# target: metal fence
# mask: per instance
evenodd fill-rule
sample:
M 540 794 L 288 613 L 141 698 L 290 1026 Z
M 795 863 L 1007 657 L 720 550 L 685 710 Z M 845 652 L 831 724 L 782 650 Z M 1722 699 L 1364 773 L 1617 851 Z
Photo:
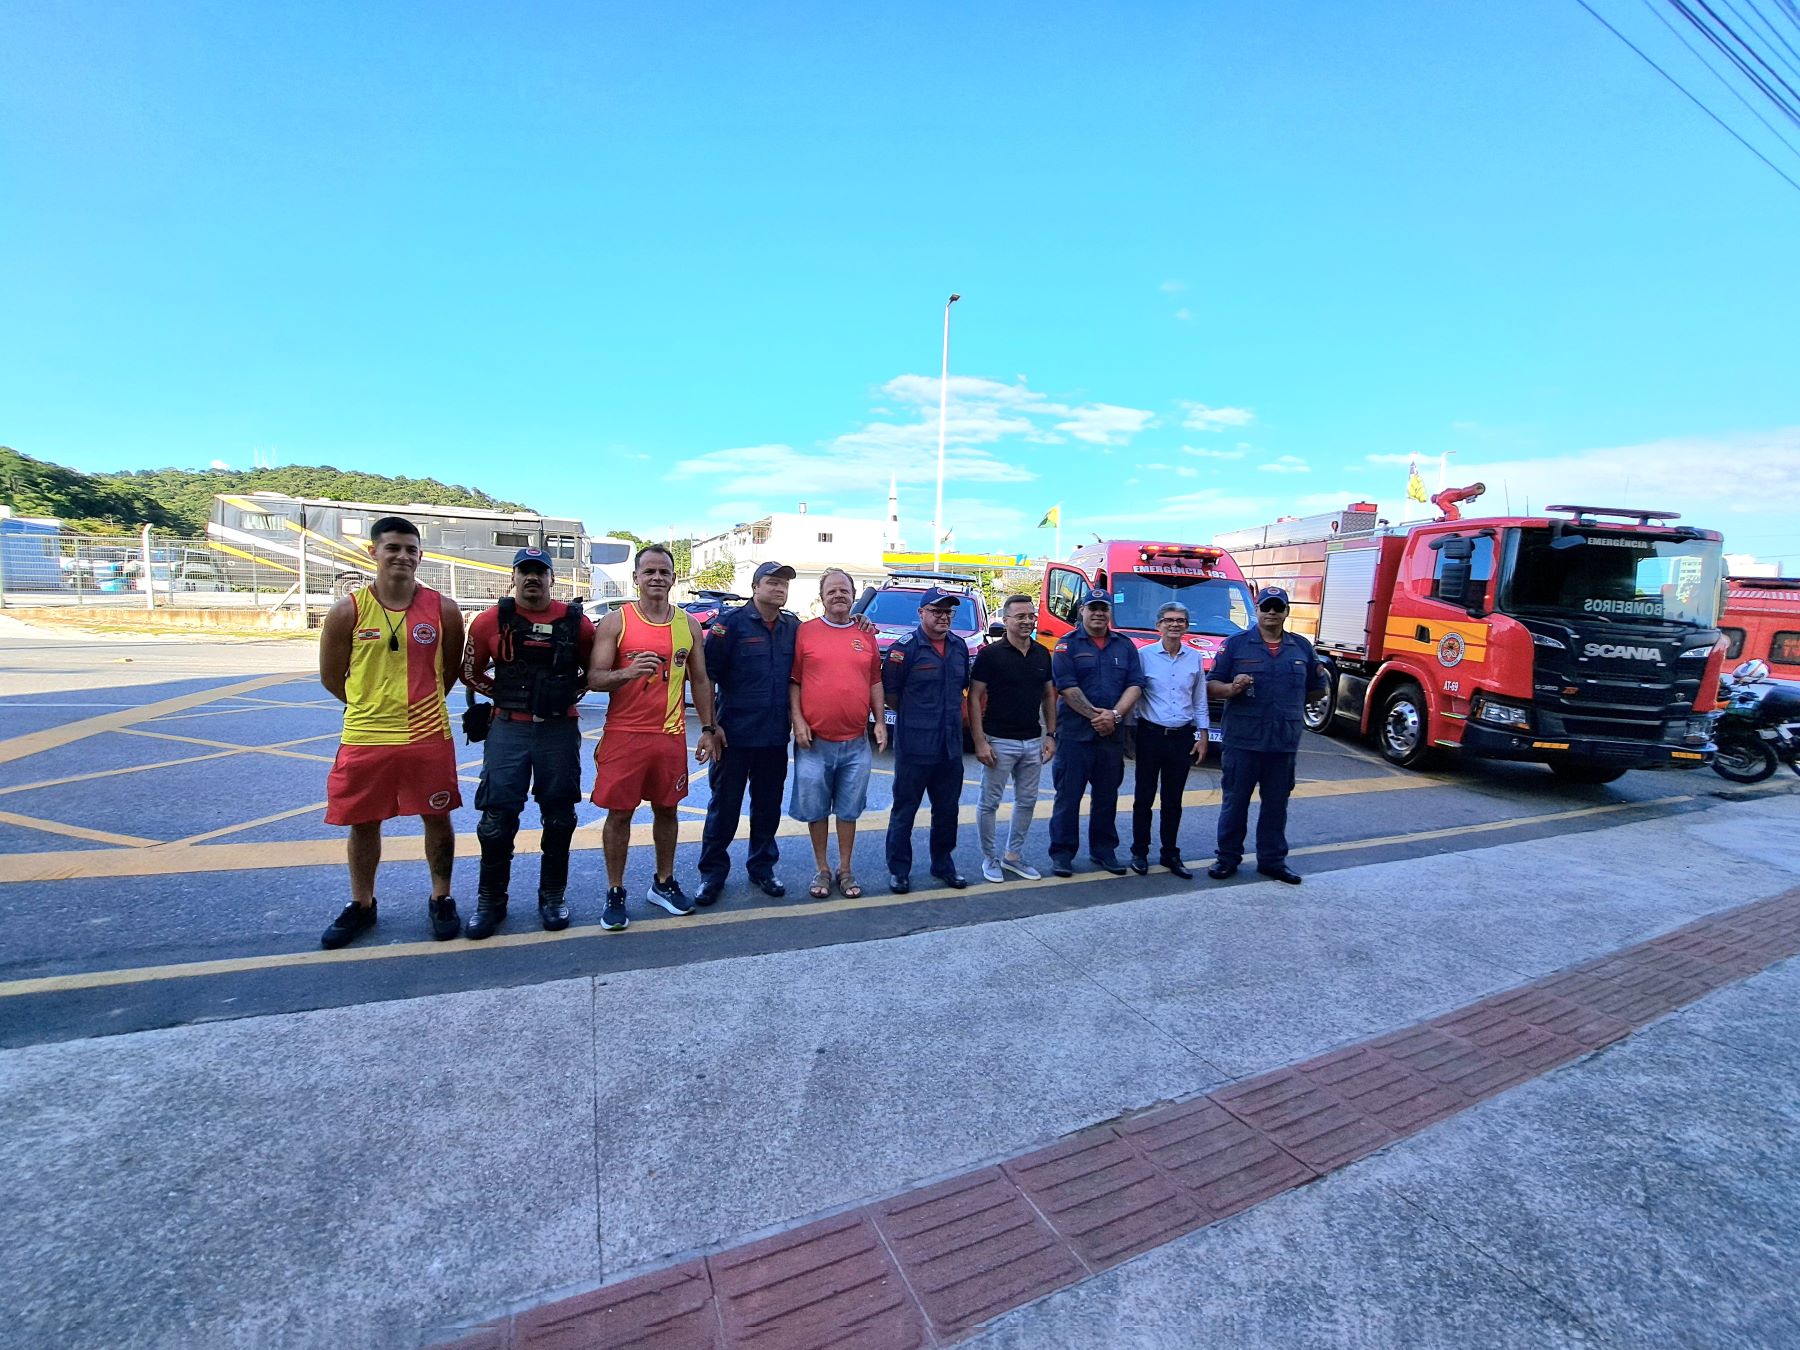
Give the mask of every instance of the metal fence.
M 145 530 L 136 535 L 85 535 L 13 517 L 0 521 L 0 607 L 69 606 L 151 609 L 282 610 L 318 617 L 337 599 L 372 579 L 372 572 L 311 550 L 264 556 L 251 549 L 223 548 L 205 538 L 186 538 Z M 483 608 L 508 591 L 511 571 L 503 567 L 425 559 L 417 571 L 418 580 L 473 609 Z M 560 599 L 572 597 L 574 581 L 559 578 L 552 591 Z

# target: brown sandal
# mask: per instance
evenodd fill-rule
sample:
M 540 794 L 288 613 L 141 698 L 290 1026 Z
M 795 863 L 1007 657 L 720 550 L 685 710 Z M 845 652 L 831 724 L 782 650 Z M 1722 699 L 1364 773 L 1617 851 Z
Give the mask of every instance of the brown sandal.
M 863 891 L 853 874 L 848 872 L 839 872 L 837 879 L 838 888 L 843 897 L 849 899 L 861 898 Z
M 818 870 L 808 889 L 809 896 L 816 900 L 822 900 L 830 897 L 832 880 L 831 874 L 825 870 Z

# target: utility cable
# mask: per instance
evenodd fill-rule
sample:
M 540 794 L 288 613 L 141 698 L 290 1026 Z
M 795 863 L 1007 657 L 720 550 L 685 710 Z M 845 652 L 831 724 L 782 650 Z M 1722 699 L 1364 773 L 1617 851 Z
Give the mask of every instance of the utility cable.
M 1772 135 L 1792 152 L 1800 157 L 1800 149 L 1787 139 L 1724 74 L 1706 60 L 1698 49 L 1669 20 L 1656 5 L 1655 0 L 1643 0 L 1644 5 L 1661 24 L 1694 55 L 1696 61 L 1713 74 L 1719 81 Z
M 1791 187 L 1800 193 L 1800 182 L 1791 177 L 1709 108 L 1656 62 L 1621 33 L 1584 0 L 1575 0 L 1581 7 L 1650 66 L 1712 120 L 1760 160 Z
M 1800 77 L 1800 55 L 1752 0 L 1744 0 L 1745 7 L 1754 18 L 1761 23 L 1763 31 L 1771 43 L 1776 44 L 1769 49 L 1795 76 Z M 1754 24 L 1729 0 L 1723 1 L 1746 25 L 1754 30 Z M 1784 57 L 1778 47 L 1786 49 L 1788 55 Z
M 1699 19 L 1683 0 L 1670 0 L 1671 5 L 1686 18 L 1762 92 L 1791 120 L 1800 126 L 1800 107 L 1790 103 L 1779 93 L 1712 29 Z M 1739 46 L 1744 48 L 1767 70 L 1767 62 L 1733 30 L 1723 22 L 1704 0 L 1695 1 L 1727 36 Z M 1800 95 L 1777 74 L 1775 78 L 1790 97 L 1800 101 Z

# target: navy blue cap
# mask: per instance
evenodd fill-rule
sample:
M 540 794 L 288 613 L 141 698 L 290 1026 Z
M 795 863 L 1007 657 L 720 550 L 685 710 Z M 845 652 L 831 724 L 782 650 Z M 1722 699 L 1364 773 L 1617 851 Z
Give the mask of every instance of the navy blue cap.
M 552 557 L 544 550 L 534 547 L 520 548 L 515 554 L 511 564 L 515 568 L 527 565 L 535 565 L 543 567 L 547 572 L 554 572 Z
M 774 576 L 790 580 L 795 579 L 796 573 L 794 568 L 772 561 L 766 561 L 756 568 L 753 577 L 753 585 L 758 584 L 767 577 Z
M 1083 597 L 1080 606 L 1084 608 L 1094 604 L 1104 605 L 1111 609 L 1112 602 L 1109 594 L 1104 591 L 1090 588 Z
M 1288 593 L 1282 588 L 1274 586 L 1266 586 L 1257 591 L 1256 602 L 1259 609 L 1268 601 L 1278 601 L 1283 607 L 1287 607 L 1289 603 Z
M 936 587 L 931 587 L 921 595 L 918 608 L 934 607 L 942 605 L 958 605 L 963 597 L 960 593 L 946 590 Z

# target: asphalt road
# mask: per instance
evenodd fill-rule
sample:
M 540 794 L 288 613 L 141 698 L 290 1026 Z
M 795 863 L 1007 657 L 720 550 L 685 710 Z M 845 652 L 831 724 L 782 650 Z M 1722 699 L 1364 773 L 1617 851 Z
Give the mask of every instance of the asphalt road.
M 7 939 L 0 960 L 0 1045 L 12 1046 L 219 1019 L 680 964 L 749 953 L 820 946 L 1160 895 L 1183 904 L 1221 885 L 1167 875 L 1116 878 L 1088 869 L 1065 881 L 981 883 L 973 817 L 982 769 L 966 761 L 958 865 L 974 884 L 961 893 L 926 884 L 923 815 L 915 840 L 917 889 L 905 897 L 889 894 L 880 849 L 892 787 L 891 762 L 878 758 L 857 866 L 866 897 L 814 903 L 803 894 L 813 869 L 802 827 L 784 818 L 781 871 L 789 897 L 775 902 L 749 887 L 738 864 L 719 907 L 676 920 L 642 902 L 651 872 L 647 811 L 641 815 L 629 870 L 633 926 L 619 935 L 598 929 L 602 877 L 597 808 L 582 803 L 570 884 L 576 923 L 563 934 L 542 934 L 535 919 L 535 832 L 522 831 L 509 921 L 501 936 L 481 944 L 429 941 L 416 822 L 395 822 L 380 882 L 382 920 L 374 935 L 337 954 L 320 951 L 317 934 L 346 899 L 342 832 L 322 824 L 325 777 L 336 745 L 339 709 L 310 674 L 311 650 L 291 644 L 91 643 L 7 631 L 0 635 L 0 903 Z M 1457 851 L 1715 807 L 1747 795 L 1710 773 L 1631 774 L 1603 788 L 1560 784 L 1541 767 L 1467 762 L 1439 775 L 1404 774 L 1359 743 L 1308 737 L 1289 830 L 1300 872 Z M 1192 774 L 1181 835 L 1189 861 L 1209 858 L 1218 797 L 1216 759 Z M 676 873 L 691 890 L 708 788 L 699 768 L 683 813 Z M 457 892 L 466 915 L 473 907 L 476 812 L 467 804 L 454 815 L 460 838 Z M 1048 774 L 1026 855 L 1042 868 L 1050 794 Z M 472 799 L 480 748 L 459 744 L 465 799 Z M 1287 891 L 1248 872 L 1225 886 L 1260 886 L 1275 905 Z M 584 711 L 584 734 L 596 737 L 603 699 Z M 1761 792 L 1800 789 L 1778 778 Z

